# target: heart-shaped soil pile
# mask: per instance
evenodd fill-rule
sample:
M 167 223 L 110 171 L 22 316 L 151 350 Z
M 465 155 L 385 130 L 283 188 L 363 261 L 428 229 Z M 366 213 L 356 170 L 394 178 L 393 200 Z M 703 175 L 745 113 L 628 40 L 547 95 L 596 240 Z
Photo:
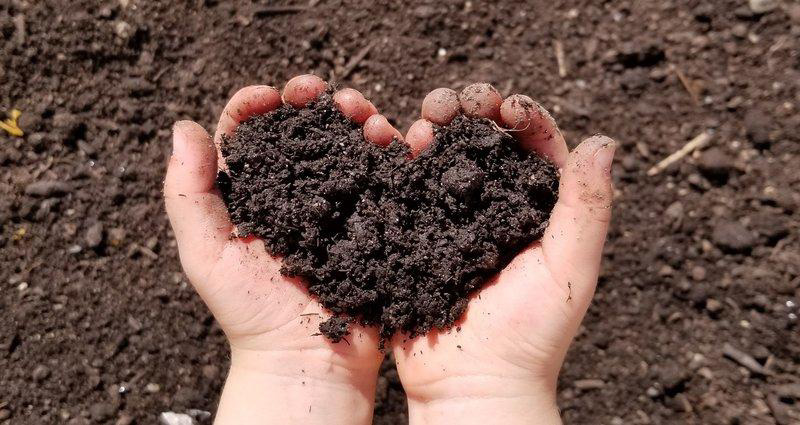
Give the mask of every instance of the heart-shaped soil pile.
M 305 108 L 297 109 L 287 105 L 265 115 L 253 117 L 239 125 L 233 137 L 224 139 L 221 148 L 229 173 L 220 173 L 219 184 L 239 235 L 251 234 L 263 239 L 269 253 L 283 256 L 282 274 L 305 277 L 310 292 L 336 316 L 320 325 L 321 332 L 336 342 L 345 336 L 352 321 L 379 326 L 382 341 L 400 330 L 416 336 L 435 328 L 448 328 L 465 310 L 469 296 L 525 246 L 541 237 L 557 197 L 558 173 L 554 166 L 539 156 L 522 151 L 511 137 L 495 128 L 490 121 L 458 117 L 447 127 L 436 128 L 434 142 L 415 159 L 409 159 L 408 146 L 398 141 L 385 148 L 364 141 L 361 128 L 341 115 L 327 93 Z

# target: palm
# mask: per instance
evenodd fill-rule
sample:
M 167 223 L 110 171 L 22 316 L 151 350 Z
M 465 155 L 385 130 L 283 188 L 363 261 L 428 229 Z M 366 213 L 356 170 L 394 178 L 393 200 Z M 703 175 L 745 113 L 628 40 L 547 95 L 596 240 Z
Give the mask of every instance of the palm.
M 318 334 L 318 324 L 330 315 L 311 297 L 300 279 L 283 276 L 280 272 L 280 259 L 271 256 L 265 251 L 263 242 L 256 239 L 251 240 L 233 239 L 225 247 L 203 282 L 196 283 L 209 307 L 235 347 L 250 350 L 283 349 L 329 349 L 343 356 L 352 356 L 356 353 L 374 352 L 377 342 L 376 331 L 356 327 L 346 343 L 334 345 Z
M 572 303 L 569 286 L 557 282 L 547 264 L 541 245 L 537 243 L 519 255 L 470 301 L 469 307 L 462 320 L 447 332 L 434 333 L 403 342 L 395 351 L 400 375 L 407 390 L 411 392 L 432 382 L 444 381 L 450 377 L 471 374 L 501 375 L 510 370 L 524 369 L 528 374 L 545 375 L 558 367 L 552 363 L 563 357 L 564 338 L 571 338 L 575 312 Z

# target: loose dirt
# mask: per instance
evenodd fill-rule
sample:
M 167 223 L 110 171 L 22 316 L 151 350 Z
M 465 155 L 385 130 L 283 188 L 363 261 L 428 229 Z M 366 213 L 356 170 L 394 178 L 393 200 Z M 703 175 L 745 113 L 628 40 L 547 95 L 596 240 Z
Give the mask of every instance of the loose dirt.
M 513 138 L 495 129 L 491 121 L 458 117 L 448 126 L 435 128 L 432 144 L 413 160 L 406 145 L 396 140 L 387 149 L 365 141 L 360 128 L 338 111 L 328 93 L 302 110 L 286 105 L 266 115 L 251 118 L 239 125 L 233 137 L 223 139 L 221 150 L 229 172 L 220 174 L 220 187 L 240 236 L 254 235 L 263 239 L 269 252 L 283 257 L 282 274 L 305 277 L 311 294 L 338 317 L 320 325 L 321 332 L 336 343 L 347 334 L 348 320 L 379 327 L 383 343 L 397 331 L 407 332 L 411 338 L 435 328 L 446 329 L 465 311 L 469 296 L 481 288 L 489 276 L 505 266 L 520 249 L 542 236 L 558 192 L 558 171 L 546 160 L 518 148 Z

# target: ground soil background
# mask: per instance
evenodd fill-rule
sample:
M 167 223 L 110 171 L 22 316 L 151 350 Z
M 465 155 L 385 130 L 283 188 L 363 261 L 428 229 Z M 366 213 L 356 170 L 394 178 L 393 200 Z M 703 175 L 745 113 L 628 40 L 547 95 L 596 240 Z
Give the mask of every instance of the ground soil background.
M 312 72 L 360 90 L 403 129 L 412 121 L 426 92 L 441 85 L 460 89 L 472 81 L 490 81 L 504 94 L 528 93 L 553 111 L 572 146 L 587 135 L 602 131 L 621 142 L 615 174 L 616 206 L 597 296 L 560 375 L 559 402 L 567 423 L 639 424 L 660 423 L 754 424 L 797 423 L 800 412 L 800 340 L 796 305 L 800 299 L 799 179 L 800 141 L 800 5 L 787 0 L 763 15 L 754 15 L 745 0 L 469 2 L 316 1 L 291 4 L 308 8 L 279 14 L 260 3 L 201 1 L 44 1 L 0 0 L 0 107 L 22 109 L 23 138 L 0 137 L 0 424 L 155 423 L 160 411 L 214 410 L 229 359 L 224 337 L 183 276 L 161 198 L 161 185 L 170 148 L 169 128 L 176 119 L 193 118 L 211 130 L 226 100 L 241 86 L 257 83 L 281 85 L 294 74 Z M 379 382 L 375 423 L 405 424 L 405 405 L 396 373 L 388 361 Z M 649 167 L 707 129 L 715 131 L 710 146 L 653 177 L 646 174 Z M 726 344 L 756 360 L 748 368 L 724 355 Z M 566 72 L 560 76 L 554 46 L 563 45 Z M 373 47 L 357 65 L 347 63 L 368 45 Z

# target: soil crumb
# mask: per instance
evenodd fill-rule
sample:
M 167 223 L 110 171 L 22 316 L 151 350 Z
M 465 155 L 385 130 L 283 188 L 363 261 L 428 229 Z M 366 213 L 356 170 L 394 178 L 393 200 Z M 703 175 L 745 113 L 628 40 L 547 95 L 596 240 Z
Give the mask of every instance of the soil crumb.
M 263 239 L 270 254 L 283 256 L 282 274 L 305 277 L 309 290 L 335 317 L 321 325 L 319 331 L 335 342 L 344 338 L 352 321 L 379 328 L 383 342 L 400 330 L 414 337 L 435 328 L 446 329 L 465 311 L 469 297 L 525 246 L 542 236 L 558 194 L 558 170 L 548 161 L 519 149 L 513 138 L 497 130 L 489 121 L 459 116 L 447 127 L 436 127 L 432 144 L 416 158 L 410 160 L 408 146 L 396 140 L 386 149 L 365 141 L 360 127 L 338 112 L 328 92 L 301 110 L 285 105 L 269 114 L 253 117 L 240 124 L 232 137 L 223 139 L 222 150 L 229 171 L 218 176 L 220 187 L 239 236 L 254 235 Z

